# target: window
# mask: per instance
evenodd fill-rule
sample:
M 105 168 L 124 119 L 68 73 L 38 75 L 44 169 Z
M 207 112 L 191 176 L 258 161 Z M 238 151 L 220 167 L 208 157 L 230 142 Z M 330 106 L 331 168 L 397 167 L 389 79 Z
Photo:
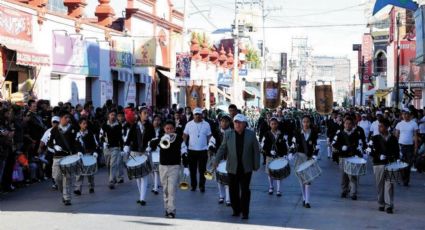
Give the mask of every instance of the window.
M 67 13 L 67 8 L 64 4 L 64 0 L 49 0 L 48 3 L 47 8 L 50 12 L 51 11 L 59 13 Z

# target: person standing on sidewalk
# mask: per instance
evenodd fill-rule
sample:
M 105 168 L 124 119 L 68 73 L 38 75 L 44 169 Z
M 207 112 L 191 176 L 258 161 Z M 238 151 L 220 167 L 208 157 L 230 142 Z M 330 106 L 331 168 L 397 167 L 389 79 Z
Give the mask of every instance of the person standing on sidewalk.
M 106 123 L 102 127 L 100 131 L 100 139 L 103 144 L 103 148 L 106 164 L 108 168 L 109 178 L 109 188 L 114 190 L 118 181 L 120 165 L 122 160 L 121 151 L 120 151 L 123 144 L 122 131 L 122 127 L 116 119 L 116 110 L 110 110 L 108 114 L 108 119 Z
M 189 138 L 188 154 L 189 162 L 189 166 L 191 181 L 191 191 L 195 191 L 198 185 L 197 174 L 197 170 L 199 173 L 199 188 L 202 193 L 206 192 L 205 191 L 205 182 L 206 180 L 204 176 L 206 169 L 208 158 L 207 150 L 209 141 L 212 135 L 211 128 L 208 122 L 204 121 L 202 115 L 202 109 L 197 107 L 194 111 L 194 118 L 192 121 L 188 122 L 184 130 L 183 139 L 185 144 Z
M 216 168 L 223 156 L 227 154 L 227 160 L 226 169 L 228 173 L 229 179 L 230 200 L 233 211 L 233 216 L 239 216 L 242 212 L 242 219 L 249 219 L 249 210 L 251 193 L 249 188 L 253 171 L 257 171 L 260 167 L 260 145 L 256 137 L 255 132 L 246 128 L 247 124 L 247 120 L 243 114 L 237 114 L 234 118 L 234 130 L 226 132 L 221 145 L 217 153 L 213 167 Z
M 387 119 L 383 119 L 379 121 L 379 129 L 380 135 L 373 136 L 371 140 L 372 144 L 371 149 L 371 155 L 373 158 L 373 170 L 375 175 L 378 198 L 379 210 L 381 211 L 385 211 L 385 206 L 387 207 L 386 212 L 389 213 L 393 213 L 394 203 L 394 183 L 385 179 L 384 176 L 385 166 L 386 164 L 394 162 L 399 159 L 399 147 L 397 143 L 397 138 L 389 133 L 388 129 L 390 128 L 390 123 Z
M 416 122 L 412 120 L 411 113 L 408 108 L 404 108 L 402 112 L 403 120 L 397 124 L 395 130 L 395 134 L 398 139 L 398 142 L 400 146 L 401 155 L 401 159 L 408 164 L 408 167 L 402 170 L 403 185 L 407 187 L 409 186 L 410 178 L 410 174 L 416 152 L 418 148 L 418 126 Z

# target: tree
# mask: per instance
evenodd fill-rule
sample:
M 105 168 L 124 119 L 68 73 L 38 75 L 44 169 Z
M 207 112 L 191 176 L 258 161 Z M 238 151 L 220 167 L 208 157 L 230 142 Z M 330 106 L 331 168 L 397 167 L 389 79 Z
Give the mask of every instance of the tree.
M 255 49 L 247 47 L 246 61 L 250 63 L 251 63 L 251 68 L 255 69 L 259 68 L 261 63 L 258 53 Z

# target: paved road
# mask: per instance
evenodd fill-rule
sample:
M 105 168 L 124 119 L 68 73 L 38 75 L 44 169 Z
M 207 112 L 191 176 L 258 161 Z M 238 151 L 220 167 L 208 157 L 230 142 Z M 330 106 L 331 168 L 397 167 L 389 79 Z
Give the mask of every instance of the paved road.
M 366 176 L 360 177 L 359 200 L 343 199 L 339 197 L 340 172 L 337 166 L 327 159 L 322 157 L 320 161 L 323 173 L 312 185 L 311 209 L 306 209 L 302 207 L 301 195 L 298 182 L 293 174 L 283 181 L 283 197 L 268 196 L 266 176 L 263 169 L 254 174 L 252 184 L 252 194 L 250 220 L 244 220 L 231 217 L 231 208 L 217 204 L 217 194 L 216 184 L 212 182 L 207 182 L 206 194 L 188 191 L 179 191 L 177 205 L 177 219 L 163 219 L 162 195 L 149 194 L 147 198 L 147 206 L 142 207 L 136 204 L 138 192 L 134 181 L 127 181 L 112 191 L 107 188 L 105 169 L 100 170 L 96 178 L 96 194 L 88 194 L 88 189 L 84 188 L 82 197 L 74 197 L 72 206 L 62 206 L 60 193 L 49 189 L 50 183 L 40 183 L 0 197 L 0 228 L 9 230 L 18 229 L 115 229 L 204 229 L 282 229 L 282 227 L 290 229 L 425 229 L 424 215 L 425 194 L 424 175 L 413 173 L 411 187 L 396 186 L 395 197 L 395 214 L 392 215 L 377 211 L 374 182 L 370 165 Z

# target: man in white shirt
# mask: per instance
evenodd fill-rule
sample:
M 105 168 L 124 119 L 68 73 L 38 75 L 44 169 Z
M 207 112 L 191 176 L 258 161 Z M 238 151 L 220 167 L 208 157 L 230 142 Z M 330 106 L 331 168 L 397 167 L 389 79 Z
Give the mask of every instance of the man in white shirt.
M 396 129 L 395 134 L 398 139 L 398 142 L 400 146 L 401 155 L 401 159 L 409 165 L 409 166 L 402 171 L 402 177 L 404 186 L 409 186 L 410 178 L 410 173 L 413 162 L 414 156 L 416 155 L 416 151 L 418 147 L 418 137 L 417 139 L 418 129 L 418 124 L 411 119 L 411 113 L 409 109 L 405 108 L 402 112 L 403 120 L 396 125 Z
M 380 121 L 383 117 L 383 113 L 381 111 L 377 111 L 376 113 L 376 117 L 377 119 L 371 124 L 370 129 L 370 135 L 369 139 L 374 136 L 379 135 L 380 135 L 379 130 L 379 119 Z
M 367 137 L 368 139 L 370 131 L 371 123 L 368 119 L 367 121 L 367 116 L 366 114 L 362 114 L 361 117 L 362 118 L 361 121 L 358 122 L 358 126 L 361 127 L 364 131 L 366 139 Z
M 209 140 L 212 134 L 211 129 L 209 123 L 203 120 L 201 108 L 194 108 L 194 119 L 186 124 L 183 134 L 183 138 L 185 142 L 189 141 L 188 152 L 189 166 L 191 182 L 191 191 L 196 191 L 198 184 L 196 173 L 198 170 L 199 174 L 199 188 L 202 193 L 206 192 L 205 191 L 205 179 L 204 175 L 208 159 L 208 155 L 207 153 Z

